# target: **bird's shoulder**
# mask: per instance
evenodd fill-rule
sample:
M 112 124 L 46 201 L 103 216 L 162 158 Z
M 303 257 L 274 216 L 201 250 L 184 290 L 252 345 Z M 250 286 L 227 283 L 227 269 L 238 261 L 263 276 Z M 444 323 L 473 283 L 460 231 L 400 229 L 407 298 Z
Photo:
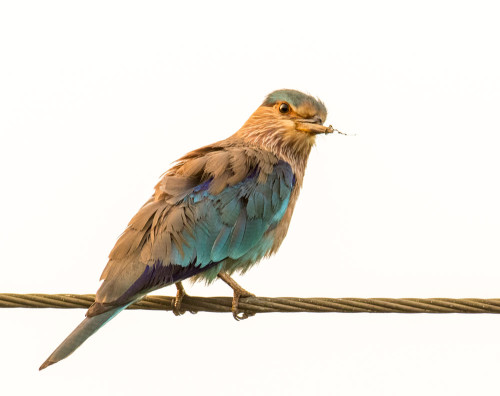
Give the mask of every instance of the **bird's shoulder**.
M 204 183 L 209 183 L 208 192 L 213 195 L 217 195 L 227 187 L 233 186 L 241 182 L 258 167 L 258 182 L 262 184 L 273 171 L 274 167 L 279 161 L 276 155 L 268 151 L 242 144 L 223 142 L 200 148 L 189 153 L 180 158 L 162 177 L 155 188 L 154 200 L 163 200 L 173 205 L 192 192 L 198 186 Z

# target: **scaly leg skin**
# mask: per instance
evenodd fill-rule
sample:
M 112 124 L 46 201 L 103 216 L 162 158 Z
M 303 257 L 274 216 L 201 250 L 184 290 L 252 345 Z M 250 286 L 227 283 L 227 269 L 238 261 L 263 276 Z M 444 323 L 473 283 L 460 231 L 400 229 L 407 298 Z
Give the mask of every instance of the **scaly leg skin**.
M 234 319 L 238 321 L 246 319 L 251 316 L 255 315 L 254 313 L 242 312 L 241 315 L 238 309 L 239 299 L 247 297 L 255 297 L 255 295 L 249 292 L 243 288 L 227 274 L 221 271 L 217 276 L 224 281 L 228 285 L 233 289 L 232 311 Z
M 181 282 L 176 282 L 175 285 L 177 289 L 176 297 L 173 305 L 172 310 L 175 316 L 179 316 L 184 314 L 186 311 L 181 309 L 182 300 L 186 294 L 185 290 Z
M 172 310 L 174 314 L 174 315 L 178 316 L 183 315 L 186 311 L 183 309 L 181 309 L 182 302 L 184 297 L 188 295 L 187 294 L 181 282 L 180 281 L 175 283 L 175 285 L 177 289 L 176 297 L 172 304 Z M 188 311 L 192 314 L 195 314 L 199 311 L 190 311 L 192 310 Z

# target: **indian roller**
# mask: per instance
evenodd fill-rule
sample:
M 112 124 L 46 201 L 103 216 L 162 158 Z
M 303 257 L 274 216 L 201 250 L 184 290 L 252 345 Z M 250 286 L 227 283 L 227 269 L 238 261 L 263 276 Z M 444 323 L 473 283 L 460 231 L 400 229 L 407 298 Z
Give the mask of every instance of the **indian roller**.
M 174 284 L 178 287 L 173 313 L 180 315 L 182 299 L 185 293 L 181 281 L 189 278 L 194 281 L 204 280 L 208 283 L 220 278 L 234 290 L 232 309 L 235 319 L 244 319 L 249 315 L 238 312 L 238 298 L 252 296 L 229 276 L 235 272 L 244 273 L 263 258 L 275 253 L 285 238 L 302 184 L 308 158 L 317 134 L 333 133 L 334 129 L 323 125 L 327 115 L 326 107 L 320 100 L 296 90 L 283 89 L 272 92 L 236 133 L 226 139 L 190 152 L 182 157 L 161 178 L 152 196 L 132 219 L 110 253 L 108 262 L 101 276 L 102 283 L 96 294 L 95 301 L 88 310 L 85 319 L 57 348 L 41 366 L 41 370 L 67 357 L 101 327 L 130 305 L 138 301 L 151 291 Z

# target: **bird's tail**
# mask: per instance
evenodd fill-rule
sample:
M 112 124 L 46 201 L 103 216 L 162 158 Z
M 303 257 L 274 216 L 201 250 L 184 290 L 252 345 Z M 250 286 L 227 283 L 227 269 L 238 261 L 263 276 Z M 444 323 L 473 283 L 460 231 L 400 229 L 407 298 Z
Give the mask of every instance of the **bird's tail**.
M 128 306 L 119 307 L 95 316 L 85 318 L 73 331 L 55 350 L 40 367 L 39 370 L 43 370 L 47 367 L 64 359 L 71 354 L 101 327 L 103 326 L 115 316 Z

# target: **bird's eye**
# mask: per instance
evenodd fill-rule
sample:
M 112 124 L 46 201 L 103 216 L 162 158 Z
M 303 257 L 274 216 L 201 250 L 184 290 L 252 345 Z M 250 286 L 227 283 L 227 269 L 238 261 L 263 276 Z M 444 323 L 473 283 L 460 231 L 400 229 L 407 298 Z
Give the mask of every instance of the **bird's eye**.
M 290 106 L 286 103 L 282 103 L 279 107 L 279 109 L 280 113 L 284 114 L 289 112 L 290 110 Z

